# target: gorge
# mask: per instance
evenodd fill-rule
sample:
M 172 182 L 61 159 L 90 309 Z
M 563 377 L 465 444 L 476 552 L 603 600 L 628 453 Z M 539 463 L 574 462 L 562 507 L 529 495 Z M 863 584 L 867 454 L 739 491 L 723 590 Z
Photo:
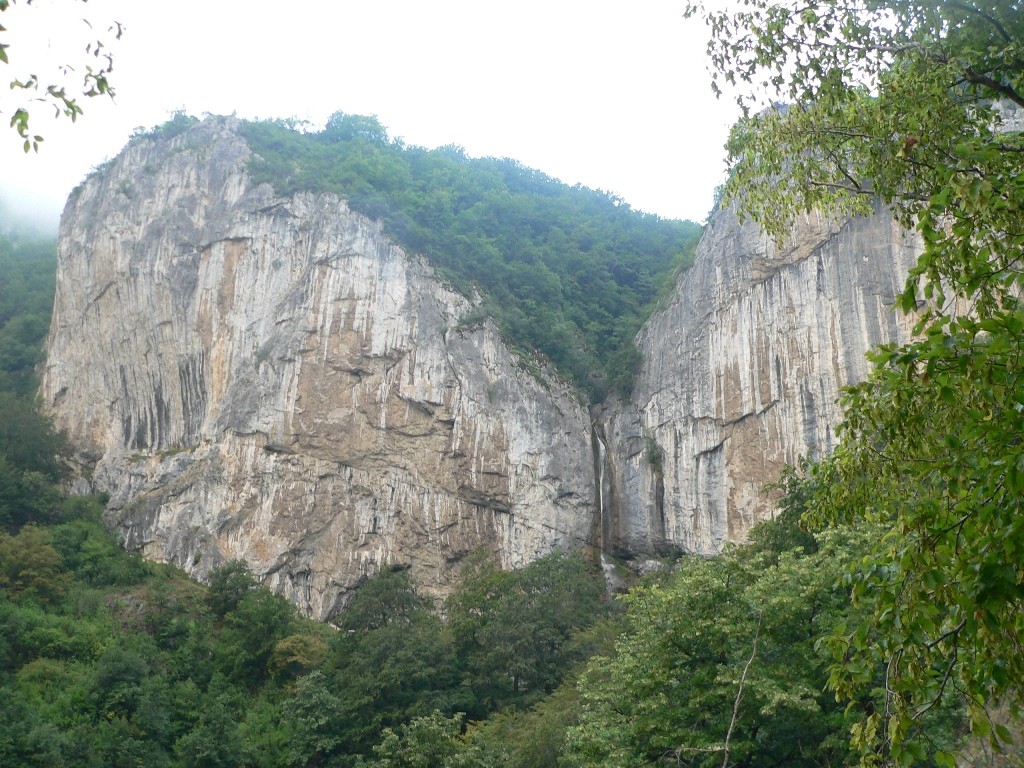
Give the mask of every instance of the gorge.
M 517 568 L 553 550 L 592 547 L 628 559 L 682 552 L 715 553 L 773 511 L 773 497 L 763 488 L 801 456 L 826 454 L 836 443 L 838 389 L 867 375 L 865 352 L 876 344 L 907 339 L 905 321 L 890 310 L 919 247 L 885 212 L 846 222 L 806 216 L 781 248 L 726 208 L 712 214 L 694 261 L 637 336 L 642 360 L 630 399 L 612 396 L 596 406 L 540 361 L 526 361 L 508 348 L 494 324 L 473 312 L 477 301 L 452 289 L 427 260 L 395 244 L 380 225 L 329 193 L 278 194 L 248 172 L 252 152 L 234 118 L 210 118 L 175 136 L 141 136 L 72 193 L 61 224 L 57 295 L 42 386 L 43 400 L 78 450 L 80 488 L 110 494 L 107 517 L 128 548 L 180 566 L 200 579 L 225 561 L 240 558 L 267 584 L 319 619 L 342 611 L 353 590 L 384 566 L 409 568 L 418 587 L 435 598 L 448 594 L 466 554 L 485 546 L 505 568 Z

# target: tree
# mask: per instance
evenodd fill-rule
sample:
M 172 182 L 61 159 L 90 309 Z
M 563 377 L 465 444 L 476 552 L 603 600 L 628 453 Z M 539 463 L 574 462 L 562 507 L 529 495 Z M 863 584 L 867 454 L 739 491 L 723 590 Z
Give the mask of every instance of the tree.
M 289 635 L 278 641 L 274 647 L 269 663 L 269 670 L 273 678 L 280 683 L 304 675 L 321 666 L 326 659 L 328 647 L 324 634 L 307 632 Z
M 579 554 L 552 553 L 517 571 L 502 571 L 481 550 L 463 568 L 461 585 L 447 602 L 448 623 L 467 682 L 477 697 L 480 710 L 468 712 L 473 717 L 510 704 L 522 707 L 533 703 L 556 687 L 575 661 L 581 660 L 569 639 L 601 618 L 604 584 L 600 575 L 588 567 Z
M 582 704 L 577 683 L 577 676 L 573 676 L 529 710 L 506 709 L 472 725 L 466 736 L 468 741 L 490 759 L 485 763 L 493 768 L 555 768 L 565 765 L 566 736 L 569 729 L 577 724 Z
M 295 608 L 286 598 L 265 588 L 261 587 L 249 591 L 239 602 L 236 607 L 222 618 L 222 630 L 217 644 L 214 649 L 214 656 L 223 671 L 232 682 L 248 685 L 251 689 L 255 689 L 266 681 L 271 672 L 270 663 L 278 643 L 290 634 L 294 626 Z
M 436 709 L 451 715 L 458 703 L 457 681 L 451 651 L 443 633 L 443 626 L 430 601 L 417 594 L 408 570 L 385 569 L 379 576 L 365 582 L 355 593 L 342 620 L 341 630 L 331 641 L 331 665 L 335 671 L 332 689 L 343 701 L 345 709 L 344 731 L 334 728 L 341 735 L 346 752 L 367 754 L 379 738 L 383 728 L 396 726 L 414 717 L 428 714 Z
M 342 629 L 360 631 L 378 630 L 392 623 L 409 624 L 419 612 L 427 612 L 431 608 L 430 601 L 418 594 L 407 569 L 384 568 L 378 576 L 367 580 L 361 585 L 350 602 L 341 621 Z
M 60 67 L 62 74 L 53 82 L 42 82 L 36 74 L 14 74 L 9 82 L 11 90 L 24 96 L 25 100 L 20 103 L 15 102 L 13 110 L 6 108 L 11 115 L 10 126 L 16 129 L 23 142 L 24 150 L 37 149 L 44 137 L 29 130 L 30 102 L 49 104 L 54 110 L 56 116 L 64 115 L 74 122 L 84 112 L 78 100 L 104 95 L 113 97 L 114 92 L 109 80 L 113 67 L 113 57 L 103 37 L 90 38 L 84 47 L 85 59 L 77 67 L 69 63 Z M 13 45 L 0 39 L 0 63 L 11 66 L 8 51 Z M 106 38 L 120 39 L 123 29 L 117 21 L 108 26 Z M 16 0 L 0 0 L 0 13 L 9 12 L 16 4 Z M 73 72 L 82 79 L 79 86 L 73 85 L 70 76 Z M 8 32 L 7 28 L 0 24 L 0 35 Z M 92 37 L 92 25 L 83 20 Z M 33 0 L 25 0 L 25 6 L 31 5 Z
M 288 764 L 296 766 L 313 766 L 322 765 L 329 755 L 344 747 L 346 712 L 343 701 L 332 691 L 329 682 L 321 672 L 315 671 L 296 681 L 294 693 L 283 705 L 282 719 L 288 726 Z
M 15 397 L 5 392 L 0 392 L 0 455 L 6 456 L 13 466 L 24 472 L 35 472 L 54 482 L 66 479 L 69 469 L 65 462 L 71 451 L 64 433 L 56 430 L 51 420 L 42 414 L 32 401 Z
M 63 570 L 61 557 L 53 547 L 49 530 L 31 524 L 22 528 L 15 537 L 0 531 L 0 589 L 11 596 L 46 604 L 58 602 L 66 591 L 70 580 Z
M 375 758 L 370 761 L 361 761 L 356 764 L 364 768 L 475 768 L 492 765 L 473 745 L 467 746 L 460 735 L 463 715 L 459 713 L 449 719 L 437 711 L 430 715 L 416 718 L 394 729 L 386 728 L 383 733 L 381 742 L 373 748 Z
M 0 391 L 10 392 L 19 397 L 30 398 L 34 395 L 37 385 L 34 367 L 41 360 L 54 298 L 56 265 L 56 244 L 53 238 L 39 236 L 13 221 L 0 209 L 0 318 Z
M 821 633 L 852 617 L 847 588 L 838 581 L 844 566 L 862 550 L 867 534 L 835 530 L 819 537 L 810 555 L 799 548 L 779 551 L 774 545 L 788 540 L 786 532 L 755 532 L 754 544 L 727 549 L 719 558 L 688 557 L 666 581 L 637 588 L 624 598 L 628 607 L 625 631 L 619 636 L 614 653 L 593 658 L 579 685 L 583 703 L 579 725 L 569 729 L 570 765 L 627 768 L 646 766 L 812 766 L 844 763 L 847 756 L 845 713 L 830 694 L 824 693 L 827 658 L 816 642 Z M 792 525 L 772 522 L 759 527 L 792 529 Z
M 209 586 L 206 597 L 207 606 L 218 619 L 222 619 L 228 614 L 236 610 L 244 598 L 257 589 L 258 585 L 250 569 L 244 560 L 233 560 L 217 567 L 211 572 Z
M 323 139 L 329 142 L 338 141 L 350 141 L 356 138 L 360 138 L 372 144 L 382 145 L 387 143 L 389 139 L 387 132 L 376 116 L 363 116 L 347 114 L 341 111 L 333 113 L 328 120 L 323 133 Z
M 219 677 L 212 682 L 208 691 L 201 699 L 201 708 L 197 722 L 193 728 L 176 740 L 174 750 L 182 768 L 228 768 L 239 765 L 238 756 L 242 751 L 239 736 L 238 711 L 243 708 L 243 700 Z
M 838 633 L 829 642 L 835 661 L 829 685 L 852 700 L 872 690 L 882 669 L 884 707 L 864 714 L 853 735 L 866 760 L 910 763 L 936 751 L 920 734 L 921 719 L 954 696 L 967 704 L 975 732 L 984 736 L 992 727 L 987 707 L 1006 698 L 1016 714 L 1024 672 L 1024 428 L 1023 311 L 1019 299 L 1024 282 L 1024 141 L 1019 114 L 1024 104 L 1024 15 L 1017 0 L 935 0 L 778 2 L 743 0 L 736 11 L 707 11 L 694 1 L 687 12 L 703 14 L 710 28 L 709 54 L 716 84 L 739 85 L 744 108 L 757 104 L 750 91 L 762 89 L 785 101 L 738 123 L 729 142 L 732 173 L 724 195 L 779 239 L 797 213 L 815 208 L 837 215 L 869 211 L 880 198 L 903 226 L 917 230 L 924 247 L 898 304 L 917 320 L 912 343 L 876 350 L 869 380 L 844 392 L 840 450 L 815 468 L 808 520 L 821 524 L 869 519 L 887 524 L 889 532 L 853 571 L 854 597 L 871 609 L 871 620 Z M 1000 724 L 991 734 L 997 745 L 1010 735 Z M 938 749 L 936 760 L 953 759 Z

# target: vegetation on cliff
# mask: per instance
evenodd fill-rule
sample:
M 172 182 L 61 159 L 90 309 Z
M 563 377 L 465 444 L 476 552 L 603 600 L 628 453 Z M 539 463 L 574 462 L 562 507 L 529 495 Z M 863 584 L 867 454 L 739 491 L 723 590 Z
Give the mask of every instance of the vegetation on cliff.
M 256 181 L 270 182 L 282 196 L 302 190 L 338 193 L 355 210 L 382 222 L 388 234 L 410 251 L 426 255 L 459 291 L 483 298 L 477 317 L 492 316 L 508 342 L 521 353 L 541 352 L 595 400 L 601 400 L 611 391 L 628 392 L 639 359 L 633 340 L 659 292 L 676 271 L 690 264 L 701 227 L 691 222 L 667 220 L 636 211 L 613 195 L 577 186 L 569 186 L 509 159 L 471 159 L 453 145 L 429 151 L 391 138 L 375 118 L 336 113 L 321 132 L 302 133 L 284 121 L 246 123 L 241 131 L 257 156 L 249 167 Z

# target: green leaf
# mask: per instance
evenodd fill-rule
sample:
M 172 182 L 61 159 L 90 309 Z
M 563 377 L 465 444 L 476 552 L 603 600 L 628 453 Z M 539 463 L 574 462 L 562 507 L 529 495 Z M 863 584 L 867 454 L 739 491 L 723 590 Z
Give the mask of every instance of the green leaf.
M 900 300 L 900 307 L 905 314 L 909 314 L 917 309 L 916 289 L 909 283 L 906 289 L 901 295 Z

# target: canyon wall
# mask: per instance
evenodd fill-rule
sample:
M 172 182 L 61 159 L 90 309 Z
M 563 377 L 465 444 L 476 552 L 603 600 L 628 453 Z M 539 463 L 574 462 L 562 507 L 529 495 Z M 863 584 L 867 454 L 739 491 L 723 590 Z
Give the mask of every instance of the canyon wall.
M 71 194 L 59 238 L 58 290 L 41 393 L 79 452 L 85 485 L 111 495 L 107 515 L 130 549 L 178 565 L 200 578 L 227 559 L 244 558 L 260 578 L 316 617 L 328 618 L 342 608 L 353 588 L 384 565 L 412 568 L 417 582 L 428 594 L 443 595 L 456 577 L 460 558 L 480 546 L 491 549 L 504 567 L 518 567 L 556 548 L 576 549 L 590 542 L 595 488 L 589 415 L 574 394 L 554 378 L 539 380 L 522 368 L 491 325 L 463 327 L 471 302 L 442 285 L 425 262 L 404 252 L 385 237 L 377 224 L 351 212 L 339 198 L 306 194 L 279 199 L 268 186 L 252 186 L 244 170 L 249 151 L 231 119 L 211 119 L 171 140 L 139 139 Z
M 232 118 L 211 118 L 173 138 L 140 137 L 73 192 L 64 214 L 59 241 L 58 289 L 41 394 L 78 451 L 82 488 L 109 493 L 108 518 L 130 549 L 178 565 L 201 579 L 225 560 L 244 558 L 262 580 L 320 619 L 337 614 L 360 583 L 384 566 L 411 567 L 417 585 L 436 598 L 449 592 L 465 554 L 486 546 L 504 567 L 519 567 L 555 549 L 577 549 L 593 543 L 624 557 L 681 552 L 713 553 L 773 512 L 773 495 L 765 489 L 787 463 L 825 453 L 835 446 L 839 389 L 867 375 L 866 350 L 880 343 L 907 339 L 907 324 L 890 309 L 920 246 L 883 212 L 847 222 L 806 215 L 781 248 L 727 209 L 714 212 L 691 268 L 639 334 L 643 362 L 631 402 L 606 404 L 590 415 L 578 395 L 554 377 L 528 373 L 490 324 L 466 325 L 472 302 L 444 285 L 425 261 L 400 249 L 373 223 L 330 195 L 277 196 L 268 185 L 255 185 L 244 170 L 250 153 Z
M 605 430 L 611 462 L 610 504 L 603 521 L 607 546 L 620 552 L 647 551 L 718 552 L 725 542 L 742 540 L 752 525 L 772 512 L 774 496 L 765 486 L 778 480 L 784 464 L 828 453 L 836 444 L 839 388 L 864 379 L 870 369 L 864 353 L 877 344 L 907 340 L 910 323 L 891 309 L 921 248 L 916 238 L 902 230 L 885 211 L 851 220 L 832 221 L 812 213 L 795 222 L 790 239 L 778 247 L 752 222 L 741 223 L 732 210 L 720 209 L 713 214 L 697 251 L 693 267 L 682 274 L 669 301 L 648 320 L 637 339 L 644 357 L 632 401 L 608 416 Z

